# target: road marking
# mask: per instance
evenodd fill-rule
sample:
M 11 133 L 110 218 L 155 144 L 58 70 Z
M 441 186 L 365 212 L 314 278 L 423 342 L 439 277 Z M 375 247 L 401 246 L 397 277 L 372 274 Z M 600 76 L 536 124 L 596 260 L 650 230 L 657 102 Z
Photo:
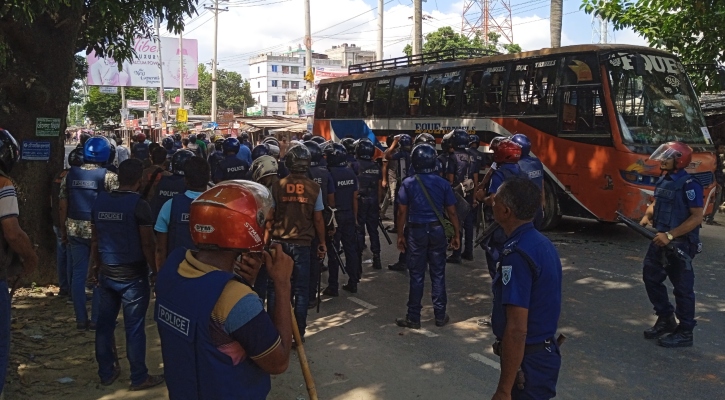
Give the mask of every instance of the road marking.
M 596 268 L 588 268 L 590 270 L 598 272 L 609 275 L 627 279 L 635 281 L 639 283 L 643 283 L 641 279 L 630 276 L 609 271 Z M 716 299 L 720 298 L 718 296 L 698 291 L 694 291 L 695 294 L 701 295 L 708 298 Z
M 476 353 L 472 353 L 468 355 L 475 360 L 483 363 L 497 370 L 500 370 L 500 366 L 499 362 L 493 360 L 483 355 Z
M 425 329 L 421 328 L 422 329 L 410 329 L 410 332 L 422 334 L 423 335 L 430 338 L 438 337 L 439 335 Z
M 354 297 L 347 297 L 347 299 L 356 303 L 370 310 L 376 309 L 378 307 L 374 305 L 373 305 L 358 298 Z

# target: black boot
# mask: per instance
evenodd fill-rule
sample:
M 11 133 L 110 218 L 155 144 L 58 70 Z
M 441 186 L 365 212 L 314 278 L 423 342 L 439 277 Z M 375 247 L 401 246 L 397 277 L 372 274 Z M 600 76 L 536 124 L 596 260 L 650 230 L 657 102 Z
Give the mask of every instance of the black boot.
M 462 260 L 460 256 L 457 257 L 453 255 L 450 255 L 446 260 L 447 263 L 457 264 L 461 264 L 462 262 Z
M 666 348 L 689 347 L 693 347 L 693 333 L 692 329 L 681 327 L 683 326 L 679 325 L 674 332 L 658 339 L 658 345 Z
M 382 266 L 380 256 L 379 254 L 374 254 L 373 257 L 373 261 L 372 265 L 373 269 L 377 269 L 378 270 L 382 269 Z
M 469 250 L 463 252 L 461 257 L 463 260 L 472 261 L 474 260 L 473 254 L 471 250 Z
M 398 263 L 390 264 L 388 265 L 388 269 L 395 271 L 403 271 L 407 270 L 407 268 L 406 264 L 401 262 L 396 262 Z
M 653 327 L 648 329 L 644 331 L 644 335 L 645 339 L 654 339 L 666 333 L 670 333 L 675 331 L 678 325 L 674 315 L 671 315 L 666 317 L 662 316 L 658 316 L 657 320 Z

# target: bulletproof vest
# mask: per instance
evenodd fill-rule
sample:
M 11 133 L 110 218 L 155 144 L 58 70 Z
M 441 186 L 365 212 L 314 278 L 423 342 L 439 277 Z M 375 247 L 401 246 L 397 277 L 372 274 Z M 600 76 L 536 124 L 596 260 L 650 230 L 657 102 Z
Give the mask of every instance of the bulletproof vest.
M 59 215 L 59 205 L 60 190 L 63 177 L 64 177 L 68 174 L 69 170 L 64 170 L 56 175 L 52 183 L 51 192 L 51 197 L 53 226 L 60 226 Z
M 478 166 L 476 170 L 472 170 L 471 173 L 479 173 L 481 168 L 482 168 L 484 163 L 483 158 L 483 154 L 476 149 L 470 148 L 466 150 L 468 151 L 467 152 L 470 156 L 470 158 L 472 165 Z
M 156 186 L 155 193 L 150 204 L 154 220 L 156 220 L 164 203 L 172 198 L 175 194 L 183 193 L 187 190 L 184 177 L 179 175 L 162 176 L 162 177 Z
M 211 271 L 198 278 L 184 278 L 178 272 L 178 267 L 185 259 L 186 250 L 179 248 L 172 252 L 158 275 L 156 285 L 156 304 L 154 318 L 157 324 L 161 343 L 162 356 L 170 398 L 194 400 L 211 399 L 265 399 L 271 388 L 270 376 L 263 371 L 248 357 L 235 365 L 230 357 L 217 349 L 212 340 L 210 328 L 211 314 L 225 286 L 233 277 L 232 273 L 219 270 Z
M 360 171 L 358 175 L 359 183 L 359 195 L 365 199 L 377 201 L 378 195 L 378 188 L 381 177 L 381 169 L 378 164 L 367 160 L 359 160 L 359 167 Z
M 212 178 L 216 175 L 219 164 L 223 161 L 225 157 L 223 156 L 222 152 L 218 151 L 217 151 L 213 153 L 208 157 L 208 163 L 210 166 L 210 170 Z
M 688 174 L 686 174 L 675 181 L 661 177 L 656 185 L 654 196 L 656 200 L 654 210 L 654 217 L 653 226 L 659 232 L 667 232 L 677 227 L 690 217 L 691 214 L 686 200 L 685 185 L 695 178 Z M 699 226 L 689 233 L 686 236 L 691 243 L 699 243 Z
M 457 185 L 461 183 L 465 180 L 470 178 L 472 173 L 471 168 L 471 164 L 470 155 L 464 151 L 456 150 L 451 156 L 450 162 L 454 162 L 455 164 L 454 185 Z
M 170 217 L 168 231 L 168 240 L 167 255 L 177 248 L 182 247 L 186 249 L 197 249 L 191 237 L 189 226 L 190 205 L 194 199 L 190 198 L 183 193 L 175 195 L 172 199 Z
M 327 197 L 329 193 L 328 192 L 328 185 L 330 177 L 330 173 L 326 168 L 318 166 L 310 167 L 309 173 L 309 177 L 319 185 L 322 192 L 323 205 L 328 206 L 328 201 Z
M 349 169 L 350 167 L 357 176 L 359 173 L 360 168 L 360 164 L 357 159 L 353 156 L 349 154 L 348 154 L 347 158 L 347 162 Z
M 527 175 L 530 180 L 536 184 L 540 190 L 543 186 L 544 172 L 542 163 L 538 159 L 529 156 L 525 156 L 519 160 L 518 164 L 522 171 Z
M 66 181 L 68 197 L 68 217 L 75 220 L 90 221 L 92 208 L 99 193 L 105 191 L 105 181 L 106 169 L 102 168 L 98 168 L 90 170 L 85 170 L 78 167 L 72 166 L 66 177 Z
M 447 170 L 449 155 L 450 154 L 444 153 L 437 157 L 438 161 L 441 175 L 445 175 L 445 171 Z
M 316 199 L 320 193 L 320 186 L 313 181 L 303 176 L 291 175 L 281 179 L 272 189 L 272 193 L 275 203 L 275 219 L 272 237 L 292 244 L 309 245 L 316 234 L 313 221 L 313 216 Z
M 414 173 L 411 163 L 411 158 L 409 153 L 403 151 L 404 156 L 397 160 L 398 161 L 397 172 L 398 178 L 401 183 L 405 178 L 411 175 L 411 171 Z
M 121 195 L 115 195 L 104 191 L 99 194 L 93 210 L 93 217 L 98 239 L 98 249 L 103 263 L 107 265 L 128 265 L 145 261 L 137 220 L 135 214 L 136 207 L 141 197 L 138 193 L 125 193 Z
M 183 148 L 183 145 L 181 141 L 174 141 L 173 150 L 178 150 Z
M 142 161 L 147 160 L 149 157 L 149 146 L 145 143 L 137 143 L 133 145 L 133 147 L 132 152 L 134 156 L 134 158 L 140 159 Z
M 331 167 L 330 170 L 336 190 L 335 197 L 335 203 L 337 211 L 352 211 L 353 196 L 356 177 L 353 171 L 346 167 Z
M 494 172 L 494 174 L 499 173 L 501 174 L 503 178 L 502 181 L 505 181 L 514 177 L 528 177 L 528 175 L 524 173 L 518 165 L 519 164 L 501 164 Z
M 246 179 L 249 166 L 246 162 L 239 159 L 234 155 L 230 155 L 232 156 L 227 156 L 224 160 L 220 162 L 218 168 L 220 169 L 222 176 L 222 180 L 242 179 Z

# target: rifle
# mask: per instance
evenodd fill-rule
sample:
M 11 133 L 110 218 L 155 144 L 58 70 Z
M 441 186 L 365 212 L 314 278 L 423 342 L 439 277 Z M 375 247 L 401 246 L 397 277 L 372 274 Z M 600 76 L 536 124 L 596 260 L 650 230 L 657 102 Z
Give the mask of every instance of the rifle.
M 332 252 L 341 270 L 344 275 L 347 275 L 346 268 L 345 270 L 345 265 L 342 261 L 340 254 L 339 256 L 340 251 L 339 247 L 336 246 L 335 241 L 333 238 L 330 242 L 330 243 L 333 247 Z M 328 254 L 328 261 L 330 257 L 330 252 L 328 248 L 327 256 Z
M 382 219 L 379 215 L 378 222 L 378 226 L 380 230 L 384 236 L 388 244 L 388 245 L 392 245 L 392 241 L 384 227 L 382 220 Z
M 486 249 L 485 244 L 493 234 L 500 226 L 497 222 L 494 221 L 487 226 L 481 234 L 481 235 L 477 237 L 475 241 L 474 246 L 481 246 L 485 251 Z
M 618 211 L 616 211 L 619 220 L 628 227 L 649 240 L 653 240 L 656 235 L 656 233 L 642 226 Z M 685 262 L 686 266 L 686 270 L 691 270 L 692 266 L 691 267 L 692 258 L 682 250 L 670 242 L 665 247 L 669 252 Z

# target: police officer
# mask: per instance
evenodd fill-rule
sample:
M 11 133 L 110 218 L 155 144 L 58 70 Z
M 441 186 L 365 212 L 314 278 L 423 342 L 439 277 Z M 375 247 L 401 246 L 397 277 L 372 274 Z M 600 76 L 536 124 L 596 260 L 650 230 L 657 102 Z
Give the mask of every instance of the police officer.
M 98 296 L 94 293 L 90 324 L 87 316 L 85 287 L 88 270 L 92 232 L 91 231 L 91 211 L 99 192 L 115 190 L 118 186 L 117 175 L 100 166 L 109 159 L 110 147 L 109 140 L 102 136 L 95 136 L 86 141 L 83 154 L 84 164 L 79 167 L 72 167 L 61 183 L 60 198 L 60 211 L 61 233 L 64 242 L 69 242 L 72 262 L 71 293 L 78 330 L 95 329 L 97 314 Z
M 312 133 L 308 132 L 305 132 L 302 137 L 302 141 L 304 142 L 309 141 L 311 140 L 313 136 Z
M 561 364 L 561 357 L 555 337 L 561 309 L 562 267 L 556 248 L 549 240 L 534 228 L 532 221 L 541 203 L 541 193 L 537 186 L 525 177 L 513 177 L 499 186 L 493 200 L 493 212 L 495 221 L 499 223 L 507 238 L 492 284 L 494 297 L 493 302 L 492 329 L 497 341 L 494 345 L 495 353 L 501 357 L 501 372 L 494 399 L 550 399 L 556 396 L 556 385 Z
M 250 167 L 249 176 L 253 181 L 261 184 L 271 190 L 271 187 L 279 181 L 278 172 L 278 162 L 272 156 L 261 156 L 254 161 Z
M 161 144 L 162 147 L 166 150 L 167 154 L 166 159 L 170 160 L 176 150 L 174 144 L 174 139 L 170 136 L 166 136 L 168 137 L 163 138 Z
M 56 248 L 56 263 L 59 285 L 59 296 L 68 296 L 70 292 L 70 277 L 72 274 L 72 262 L 67 244 L 63 242 L 60 225 L 60 215 L 59 206 L 61 185 L 64 177 L 69 173 L 69 168 L 60 171 L 54 178 L 52 182 L 50 202 L 53 225 L 53 229 L 57 239 Z M 82 149 L 75 148 L 68 154 L 68 163 L 69 167 L 80 167 L 83 163 L 83 153 Z
M 237 138 L 228 138 L 223 141 L 222 147 L 225 158 L 219 164 L 213 181 L 216 183 L 227 180 L 240 179 L 246 179 L 249 171 L 249 164 L 245 161 L 240 160 L 237 156 L 241 145 Z
M 238 137 L 238 139 L 242 145 L 246 146 L 249 151 L 249 152 L 251 158 L 251 151 L 253 146 L 250 140 L 249 134 L 246 132 L 242 132 Z
M 94 267 L 91 275 L 98 284 L 99 300 L 99 314 L 95 339 L 96 359 L 98 363 L 98 372 L 102 386 L 109 386 L 121 375 L 116 361 L 114 332 L 119 308 L 123 308 L 127 347 L 127 355 L 131 370 L 131 390 L 142 390 L 158 385 L 164 381 L 163 375 L 149 375 L 145 360 L 146 352 L 145 317 L 150 299 L 149 268 L 155 273 L 153 224 L 150 207 L 137 192 L 140 186 L 143 164 L 139 159 L 131 159 L 123 162 L 119 168 L 119 188 L 111 192 L 99 193 L 92 210 L 92 233 L 91 252 Z
M 175 195 L 180 193 L 184 193 L 187 189 L 184 178 L 185 170 L 185 163 L 195 155 L 190 150 L 179 150 L 173 155 L 171 164 L 173 172 L 172 175 L 162 176 L 155 188 L 153 197 L 150 202 L 153 217 L 156 221 L 163 205 Z
M 273 201 L 265 187 L 252 182 L 227 181 L 207 191 L 191 204 L 190 217 L 192 239 L 200 251 L 178 249 L 172 252 L 157 278 L 155 319 L 158 327 L 165 375 L 170 398 L 195 400 L 240 398 L 249 399 L 266 399 L 271 389 L 270 374 L 282 374 L 288 366 L 292 334 L 290 296 L 292 261 L 283 251 L 279 244 L 271 244 L 272 254 L 264 251 L 264 225 L 257 215 L 266 215 Z M 268 313 L 251 288 L 262 263 L 267 265 L 276 293 L 284 300 Z M 185 330 L 180 334 L 179 321 L 186 321 Z
M 451 140 L 451 146 L 453 150 L 447 166 L 446 177 L 455 190 L 469 203 L 471 210 L 473 207 L 473 196 L 478 178 L 478 172 L 479 168 L 475 160 L 471 160 L 471 156 L 468 151 L 469 141 L 469 136 L 467 132 L 462 130 L 454 130 Z M 462 220 L 462 226 L 465 239 L 462 247 L 463 252 L 459 249 L 453 251 L 452 255 L 447 260 L 446 262 L 460 264 L 462 259 L 473 260 L 473 212 L 468 212 L 465 216 L 461 216 Z
M 328 168 L 335 186 L 335 218 L 337 225 L 333 240 L 336 248 L 342 246 L 345 256 L 345 266 L 348 276 L 348 283 L 341 287 L 351 293 L 357 293 L 357 287 L 360 280 L 361 270 L 361 261 L 359 255 L 357 239 L 358 191 L 358 179 L 352 169 L 348 167 L 346 149 L 340 144 L 334 143 L 326 148 L 326 153 Z M 339 265 L 336 257 L 328 257 L 328 287 L 324 290 L 323 294 L 331 296 L 338 296 L 338 283 Z
M 214 151 L 209 153 L 208 162 L 210 167 L 211 175 L 213 178 L 217 172 L 217 168 L 220 162 L 224 160 L 223 143 L 225 139 L 222 137 L 217 137 L 214 142 Z
M 132 146 L 131 151 L 131 157 L 136 158 L 142 161 L 149 159 L 150 154 L 149 145 L 145 143 L 147 137 L 142 133 L 138 133 L 135 138 L 137 142 Z
M 365 241 L 365 228 L 370 238 L 370 249 L 373 254 L 373 262 L 372 267 L 375 269 L 381 269 L 380 250 L 381 252 L 378 228 L 379 214 L 379 195 L 382 185 L 382 171 L 380 166 L 372 160 L 375 150 L 373 143 L 369 139 L 364 139 L 359 142 L 356 149 L 356 155 L 359 165 L 359 173 L 358 175 L 360 200 L 358 206 L 358 224 L 359 228 L 358 237 L 358 247 L 361 251 Z
M 173 148 L 175 151 L 183 148 L 182 139 L 182 137 L 180 133 L 175 133 L 173 139 L 173 144 L 174 142 Z
M 531 143 L 527 136 L 518 132 L 512 136 L 511 141 L 520 145 L 522 154 L 518 164 L 523 173 L 527 174 L 528 178 L 537 185 L 542 192 L 542 205 L 534 220 L 534 224 L 538 230 L 541 228 L 541 224 L 543 220 L 544 190 L 544 169 L 543 165 L 539 159 L 532 156 L 530 152 L 531 148 Z
M 267 218 L 267 233 L 264 243 L 269 237 L 281 243 L 284 251 L 294 259 L 293 287 L 295 316 L 300 333 L 304 339 L 309 298 L 310 258 L 311 244 L 314 237 L 323 238 L 325 234 L 322 214 L 323 206 L 322 193 L 319 185 L 308 177 L 311 159 L 310 151 L 303 144 L 289 148 L 285 161 L 291 175 L 281 179 L 272 189 L 274 204 Z M 268 286 L 269 310 L 275 310 L 275 286 Z M 316 249 L 318 257 L 324 257 L 327 250 L 325 243 L 320 243 Z M 281 303 L 289 302 L 290 297 L 280 295 Z
M 443 226 L 440 220 L 445 209 L 455 230 L 455 234 L 450 244 L 454 249 L 460 247 L 459 225 L 455 207 L 456 199 L 449 183 L 436 174 L 437 156 L 435 148 L 426 144 L 420 144 L 414 148 L 411 159 L 416 175 L 404 179 L 399 194 L 399 210 L 397 216 L 398 235 L 397 244 L 398 250 L 406 255 L 406 263 L 410 277 L 410 286 L 406 318 L 395 319 L 398 326 L 416 329 L 420 328 L 421 301 L 423 296 L 426 268 L 430 270 L 432 285 L 432 297 L 436 326 L 441 327 L 449 322 L 449 317 L 446 312 L 447 298 L 445 284 L 445 276 L 446 254 L 448 243 Z
M 442 177 L 446 178 L 446 173 L 450 156 L 450 152 L 452 151 L 451 145 L 452 131 L 442 137 L 441 144 L 441 154 L 437 157 L 439 169 L 439 172 Z
M 356 143 L 355 139 L 349 137 L 342 140 L 341 143 L 344 147 L 347 153 L 347 161 L 348 165 L 353 171 L 357 175 L 359 175 L 359 165 L 358 161 L 355 157 L 355 151 Z
M 252 149 L 251 156 L 253 161 L 262 156 L 266 155 L 270 155 L 269 146 L 266 144 L 259 144 Z
M 435 138 L 430 134 L 428 133 L 420 133 L 415 137 L 414 142 L 414 146 L 420 144 L 428 144 L 435 148 L 436 144 Z
M 701 250 L 699 231 L 703 216 L 703 189 L 700 183 L 684 170 L 692 162 L 692 149 L 686 144 L 679 142 L 670 142 L 660 146 L 649 158 L 660 162 L 660 169 L 666 174 L 658 180 L 655 189 L 655 200 L 648 208 L 640 223 L 644 226 L 651 224 L 658 232 L 649 247 L 644 260 L 643 279 L 648 296 L 658 317 L 654 326 L 643 333 L 646 339 L 658 338 L 658 345 L 665 347 L 691 347 L 693 343 L 693 330 L 696 325 L 695 312 L 694 273 L 691 261 Z M 674 287 L 676 308 L 670 303 L 666 287 L 662 282 L 668 277 Z M 689 256 L 690 260 L 684 260 L 664 246 L 671 244 Z M 665 332 L 670 334 L 660 338 Z
M 412 138 L 407 134 L 401 134 L 394 137 L 392 144 L 385 152 L 383 158 L 389 162 L 395 162 L 397 181 L 395 187 L 395 192 L 390 194 L 394 195 L 394 225 L 388 231 L 395 234 L 398 230 L 397 224 L 398 206 L 398 194 L 403 180 L 411 174 L 412 167 L 411 166 L 410 152 L 412 149 Z M 397 263 L 387 265 L 389 269 L 397 271 L 404 271 L 406 268 L 405 254 L 401 252 Z M 383 163 L 383 187 L 387 187 L 388 183 L 386 177 L 388 164 Z

